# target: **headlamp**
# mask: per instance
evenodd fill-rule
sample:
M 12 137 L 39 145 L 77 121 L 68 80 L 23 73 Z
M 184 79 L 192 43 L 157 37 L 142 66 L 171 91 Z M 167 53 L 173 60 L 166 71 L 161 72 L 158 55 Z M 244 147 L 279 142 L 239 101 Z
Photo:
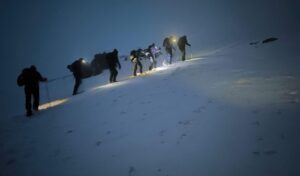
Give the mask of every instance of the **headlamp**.
M 178 42 L 177 41 L 175 37 L 172 39 L 173 44 L 174 43 Z

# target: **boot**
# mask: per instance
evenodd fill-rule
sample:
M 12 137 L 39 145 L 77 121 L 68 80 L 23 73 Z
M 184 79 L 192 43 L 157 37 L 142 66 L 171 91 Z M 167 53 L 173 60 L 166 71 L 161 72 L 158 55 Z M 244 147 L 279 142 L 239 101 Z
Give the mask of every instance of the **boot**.
M 26 114 L 27 117 L 31 117 L 33 115 L 32 111 L 28 111 Z

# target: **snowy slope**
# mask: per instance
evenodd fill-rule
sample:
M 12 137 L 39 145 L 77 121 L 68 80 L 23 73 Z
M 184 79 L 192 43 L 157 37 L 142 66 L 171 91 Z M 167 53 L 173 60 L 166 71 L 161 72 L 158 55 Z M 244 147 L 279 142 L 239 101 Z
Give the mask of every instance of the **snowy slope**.
M 157 71 L 143 77 L 129 78 L 131 71 L 131 63 L 124 62 L 119 78 L 120 82 L 112 84 L 107 84 L 108 73 L 86 80 L 83 86 L 85 92 L 75 97 L 68 97 L 68 93 L 72 87 L 72 79 L 67 79 L 56 84 L 49 84 L 51 99 L 68 98 L 64 104 L 41 111 L 30 120 L 21 115 L 14 116 L 4 122 L 0 130 L 0 175 L 42 175 L 46 176 L 61 175 L 88 175 L 92 176 L 101 175 L 110 176 L 129 175 L 157 176 L 236 175 L 300 175 L 300 150 L 299 123 L 300 107 L 300 77 L 298 60 L 299 36 L 287 37 L 280 36 L 279 40 L 268 44 L 249 45 L 249 41 L 240 41 L 203 53 L 199 52 L 202 57 L 164 67 L 160 67 Z M 65 93 L 55 94 L 55 90 Z

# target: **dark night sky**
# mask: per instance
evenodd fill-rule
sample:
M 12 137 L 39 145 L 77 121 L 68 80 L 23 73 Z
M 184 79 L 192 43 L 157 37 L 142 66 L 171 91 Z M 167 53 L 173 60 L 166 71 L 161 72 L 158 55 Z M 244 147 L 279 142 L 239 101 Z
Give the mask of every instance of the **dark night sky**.
M 299 32 L 299 12 L 300 3 L 295 0 L 286 1 L 280 0 L 253 0 L 249 1 L 235 0 L 187 0 L 183 1 L 173 0 L 145 0 L 109 0 L 105 1 L 93 0 L 72 0 L 68 1 L 58 0 L 29 0 L 25 1 L 19 0 L 0 0 L 0 21 L 1 25 L 0 32 L 1 39 L 0 44 L 0 57 L 2 61 L 0 99 L 13 98 L 2 105 L 7 111 L 17 106 L 23 108 L 23 94 L 22 89 L 17 87 L 16 78 L 22 69 L 35 63 L 41 72 L 50 79 L 59 76 L 69 74 L 65 66 L 80 56 L 91 60 L 95 53 L 106 51 L 110 51 L 114 48 L 118 48 L 121 54 L 127 54 L 132 48 L 145 47 L 154 42 L 160 45 L 164 37 L 172 34 L 177 35 L 186 34 L 193 45 L 193 50 L 198 51 L 211 45 L 224 43 L 241 39 L 263 37 L 274 34 L 291 33 Z

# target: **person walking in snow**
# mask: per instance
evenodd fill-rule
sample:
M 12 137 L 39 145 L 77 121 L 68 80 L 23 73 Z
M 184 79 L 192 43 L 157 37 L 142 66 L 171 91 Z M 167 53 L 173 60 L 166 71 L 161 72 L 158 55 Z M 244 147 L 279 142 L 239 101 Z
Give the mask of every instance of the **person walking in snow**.
M 185 35 L 181 37 L 178 39 L 177 45 L 182 54 L 182 61 L 185 61 L 186 57 L 185 59 L 186 54 L 186 50 L 185 46 L 187 46 L 185 45 L 192 46 L 188 43 L 187 38 Z
M 107 64 L 110 71 L 110 77 L 109 79 L 110 83 L 116 82 L 116 78 L 118 74 L 118 72 L 116 68 L 118 66 L 119 69 L 121 69 L 121 65 L 119 61 L 118 54 L 118 50 L 116 49 L 114 49 L 113 52 L 107 53 L 106 58 Z
M 155 54 L 156 55 L 155 51 L 155 47 L 156 47 L 154 43 L 150 45 L 149 45 L 147 49 L 147 53 L 149 54 L 150 63 L 149 70 L 153 70 L 151 69 L 156 68 L 157 60 L 156 62 L 156 58 Z
M 77 95 L 78 93 L 78 89 L 81 83 L 82 83 L 83 73 L 83 66 L 84 62 L 85 62 L 83 58 L 79 58 L 79 59 L 75 61 L 71 64 L 66 67 L 72 72 L 75 79 L 75 84 L 73 90 L 73 94 L 71 95 Z
M 38 111 L 40 97 L 39 96 L 39 82 L 43 82 L 47 81 L 47 78 L 42 77 L 40 73 L 37 70 L 35 65 L 33 65 L 29 68 L 25 68 L 23 69 L 21 74 L 18 76 L 17 81 L 18 85 L 20 86 L 24 86 L 25 97 L 25 101 L 26 115 L 28 117 L 32 116 L 32 96 L 33 98 L 33 110 Z
M 176 39 L 172 36 L 168 37 L 166 37 L 163 42 L 163 48 L 164 46 L 167 53 L 169 56 L 169 64 L 172 64 L 173 54 L 173 50 L 176 50 L 174 47 L 172 43 L 174 42 L 172 41 Z
M 140 59 L 140 55 L 138 51 L 136 50 L 132 50 L 130 54 L 130 59 L 133 64 L 134 64 L 134 68 L 133 75 L 136 76 L 137 74 L 136 75 L 137 69 L 138 66 L 139 68 L 140 74 L 144 73 L 143 72 L 142 69 L 143 71 L 142 63 L 141 65 Z

